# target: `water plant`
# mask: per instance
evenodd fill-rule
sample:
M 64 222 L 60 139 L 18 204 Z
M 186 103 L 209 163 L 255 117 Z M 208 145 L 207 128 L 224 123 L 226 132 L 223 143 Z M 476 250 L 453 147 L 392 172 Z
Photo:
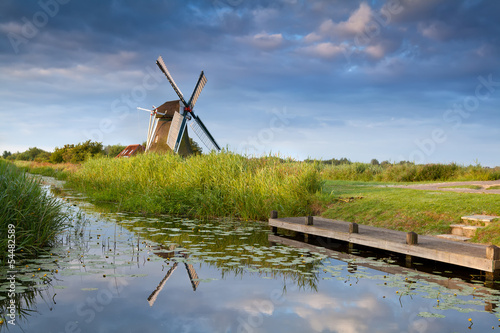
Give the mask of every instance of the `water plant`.
M 36 253 L 45 246 L 50 245 L 54 240 L 56 235 L 65 227 L 67 218 L 63 211 L 61 202 L 42 188 L 37 180 L 30 177 L 16 167 L 11 163 L 0 160 L 0 227 L 2 231 L 2 235 L 7 235 L 8 225 L 13 225 L 15 230 L 15 247 L 17 253 L 32 254 Z M 8 237 L 0 237 L 0 247 L 7 250 Z M 4 260 L 8 252 L 4 251 L 0 253 L 0 261 Z

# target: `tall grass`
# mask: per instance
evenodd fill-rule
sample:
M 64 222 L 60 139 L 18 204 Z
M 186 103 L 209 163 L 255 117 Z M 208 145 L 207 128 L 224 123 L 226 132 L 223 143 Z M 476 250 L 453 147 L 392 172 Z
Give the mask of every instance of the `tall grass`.
M 252 220 L 267 220 L 270 210 L 278 210 L 282 216 L 303 215 L 312 213 L 311 207 L 314 200 L 314 194 L 322 189 L 318 165 L 307 163 L 285 162 L 277 158 L 250 159 L 230 152 L 223 153 L 194 156 L 184 159 L 176 155 L 168 154 L 145 154 L 129 158 L 112 159 L 106 158 L 93 159 L 84 163 L 80 169 L 70 175 L 69 185 L 78 189 L 97 201 L 105 201 L 117 203 L 121 209 L 130 211 L 187 215 L 203 218 L 228 216 Z
M 500 178 L 500 168 L 485 168 L 479 165 L 461 166 L 453 163 L 449 164 L 433 164 L 417 165 L 410 163 L 399 164 L 377 165 L 356 162 L 356 163 L 336 165 L 327 165 L 323 166 L 321 174 L 324 179 L 332 180 L 371 181 L 400 182 L 442 181 L 496 180 Z
M 62 204 L 56 199 L 43 190 L 35 179 L 29 177 L 15 166 L 13 164 L 0 160 L 0 227 L 4 236 L 0 237 L 0 248 L 4 250 L 0 252 L 0 260 L 5 260 L 8 238 L 4 235 L 7 235 L 8 225 L 11 224 L 15 225 L 16 251 L 21 251 L 27 254 L 33 254 L 39 251 L 43 247 L 50 244 L 58 233 L 65 227 L 66 216 L 62 211 Z

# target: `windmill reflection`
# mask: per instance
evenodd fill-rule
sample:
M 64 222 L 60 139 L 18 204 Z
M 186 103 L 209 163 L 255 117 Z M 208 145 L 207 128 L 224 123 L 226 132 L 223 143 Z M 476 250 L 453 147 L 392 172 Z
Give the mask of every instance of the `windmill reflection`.
M 178 262 L 174 262 L 173 266 L 170 268 L 164 277 L 160 282 L 156 288 L 150 295 L 147 300 L 151 307 L 153 306 L 159 294 L 164 287 L 167 281 L 173 273 L 178 267 Z M 187 272 L 192 286 L 194 292 L 198 287 L 200 282 L 197 274 L 192 264 L 184 263 Z M 169 260 L 174 257 L 179 257 L 188 258 L 187 254 L 180 251 L 172 251 L 175 249 L 175 245 L 170 247 L 171 252 L 166 253 L 164 252 L 154 252 L 154 254 L 165 259 Z M 163 249 L 161 246 L 156 249 L 158 250 Z

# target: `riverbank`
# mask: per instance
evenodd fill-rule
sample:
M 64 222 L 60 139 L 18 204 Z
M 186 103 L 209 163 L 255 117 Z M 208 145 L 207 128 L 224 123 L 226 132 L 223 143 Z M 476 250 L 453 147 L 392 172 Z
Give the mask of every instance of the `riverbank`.
M 158 214 L 163 213 L 201 217 L 227 217 L 266 221 L 271 210 L 278 210 L 282 216 L 320 215 L 324 217 L 403 231 L 414 231 L 420 234 L 435 235 L 449 232 L 451 224 L 459 223 L 461 216 L 476 214 L 500 215 L 500 205 L 496 187 L 491 187 L 483 193 L 454 193 L 458 190 L 475 190 L 463 182 L 460 189 L 449 188 L 442 192 L 435 187 L 456 186 L 451 183 L 443 183 L 443 180 L 469 179 L 477 181 L 496 177 L 496 170 L 477 166 L 461 167 L 454 165 L 411 165 L 371 166 L 361 163 L 335 166 L 318 163 L 298 162 L 271 157 L 252 159 L 229 153 L 216 155 L 205 155 L 184 159 L 171 155 L 146 154 L 130 159 L 93 159 L 79 166 L 61 168 L 57 175 L 69 178 L 69 184 L 87 195 L 96 203 L 108 203 L 116 210 Z M 439 179 L 439 186 L 435 182 L 417 183 L 332 180 L 332 169 L 340 177 L 342 171 L 347 179 L 365 177 L 372 179 L 376 170 L 386 170 L 377 174 L 389 179 L 406 179 L 410 175 L 420 175 L 416 178 Z M 494 224 L 478 232 L 473 241 L 500 245 L 500 229 Z M 415 186 L 424 190 L 410 189 Z
M 0 238 L 0 247 L 5 250 L 0 253 L 0 261 L 4 261 L 9 254 L 5 249 L 13 247 L 17 253 L 34 254 L 53 242 L 57 234 L 64 229 L 67 218 L 63 212 L 61 203 L 42 189 L 38 181 L 28 176 L 11 163 L 0 160 L 0 227 L 4 236 Z

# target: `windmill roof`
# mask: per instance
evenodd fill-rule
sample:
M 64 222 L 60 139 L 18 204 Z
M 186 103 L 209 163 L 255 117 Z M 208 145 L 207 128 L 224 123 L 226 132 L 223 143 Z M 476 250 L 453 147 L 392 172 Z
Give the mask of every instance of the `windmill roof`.
M 123 157 L 129 157 L 139 152 L 141 152 L 145 151 L 145 149 L 142 145 L 138 144 L 134 144 L 136 145 L 130 145 L 128 146 L 117 155 L 116 158 Z
M 180 110 L 180 100 L 176 100 L 172 101 L 167 101 L 157 108 L 158 113 L 165 113 L 165 115 L 158 115 L 155 117 L 160 118 L 173 117 L 175 112 Z

